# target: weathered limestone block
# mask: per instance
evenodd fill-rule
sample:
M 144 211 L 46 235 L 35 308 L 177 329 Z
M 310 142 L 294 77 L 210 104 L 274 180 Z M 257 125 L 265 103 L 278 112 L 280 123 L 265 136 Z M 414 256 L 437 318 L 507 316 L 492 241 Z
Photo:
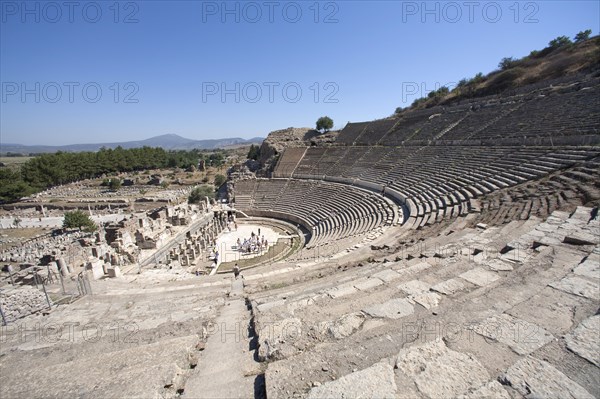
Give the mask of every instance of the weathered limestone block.
M 500 276 L 493 272 L 490 272 L 480 267 L 478 267 L 461 274 L 460 273 L 460 277 L 469 282 L 482 287 L 490 284 L 499 279 L 500 279 Z
M 567 346 L 570 350 L 599 367 L 600 367 L 600 342 L 599 338 L 600 332 L 600 315 L 594 315 L 582 321 L 580 325 L 571 333 L 566 336 L 565 339 Z
M 408 295 L 416 295 L 428 291 L 430 287 L 427 283 L 417 280 L 412 280 L 399 285 L 398 288 L 404 292 Z
M 409 315 L 414 312 L 414 307 L 407 299 L 403 298 L 395 298 L 383 303 L 370 306 L 362 310 L 367 314 L 372 317 L 379 318 L 383 318 L 398 319 Z
M 501 384 L 497 380 L 492 380 L 473 391 L 470 391 L 458 397 L 458 399 L 479 399 L 483 398 L 506 399 L 511 399 L 511 397 Z
M 122 273 L 119 266 L 115 266 L 108 268 L 108 277 L 113 278 L 115 278 L 122 277 Z
M 488 372 L 480 362 L 471 355 L 451 350 L 440 340 L 434 340 L 424 344 L 402 349 L 397 356 L 396 367 L 409 378 L 413 379 L 420 392 L 429 398 L 451 398 L 474 390 L 487 383 L 490 379 Z
M 432 292 L 428 292 L 419 294 L 410 297 L 410 299 L 426 308 L 426 309 L 430 309 L 438 306 L 441 299 L 441 297 L 439 294 Z
M 600 279 L 600 255 L 592 253 L 586 259 L 586 260 L 577 266 L 573 270 L 574 274 L 591 278 Z
M 341 339 L 349 336 L 359 329 L 362 325 L 365 319 L 364 313 L 357 312 L 349 314 L 343 316 L 334 322 L 332 323 L 328 323 L 327 331 L 329 335 L 336 339 Z
M 558 281 L 548 284 L 552 287 L 568 293 L 596 300 L 600 300 L 600 286 L 598 282 L 589 280 L 576 276 L 568 276 Z
M 388 398 L 392 399 L 397 397 L 397 388 L 394 377 L 394 370 L 387 361 L 383 361 L 370 367 L 344 376 L 334 381 L 327 382 L 323 385 L 312 388 L 308 396 L 309 399 L 325 398 Z
M 296 318 L 288 318 L 272 322 L 259 320 L 257 323 L 257 329 L 259 337 L 259 343 L 258 356 L 261 361 L 276 359 L 281 359 L 296 353 L 296 349 L 293 346 L 294 339 L 297 339 L 302 330 L 302 324 L 300 320 Z
M 95 260 L 90 260 L 86 265 L 86 269 L 91 271 L 92 273 L 93 278 L 96 280 L 101 278 L 104 277 L 104 262 L 100 260 L 94 259 Z
M 383 281 L 376 278 L 370 278 L 355 282 L 354 287 L 361 291 L 366 291 L 374 288 L 379 286 L 383 284 Z
M 485 320 L 481 323 L 473 327 L 474 331 L 483 336 L 505 344 L 517 353 L 523 355 L 531 353 L 536 350 L 545 345 L 554 339 L 552 335 L 540 326 L 507 314 L 502 314 L 497 316 L 492 316 Z
M 502 378 L 502 382 L 510 385 L 525 397 L 548 398 L 566 398 L 591 399 L 594 397 L 578 384 L 570 379 L 550 364 L 544 361 L 529 356 L 519 360 L 508 369 Z
M 343 286 L 335 287 L 327 292 L 330 297 L 334 299 L 345 296 L 350 295 L 357 292 L 357 289 L 355 288 L 351 285 L 345 285 Z
M 381 280 L 385 282 L 390 282 L 401 277 L 401 275 L 395 271 L 390 269 L 386 270 L 384 270 L 374 274 L 371 277 L 380 279 Z
M 447 295 L 451 295 L 466 288 L 464 284 L 461 280 L 456 278 L 452 278 L 452 279 L 441 282 L 435 285 L 431 289 L 434 291 Z

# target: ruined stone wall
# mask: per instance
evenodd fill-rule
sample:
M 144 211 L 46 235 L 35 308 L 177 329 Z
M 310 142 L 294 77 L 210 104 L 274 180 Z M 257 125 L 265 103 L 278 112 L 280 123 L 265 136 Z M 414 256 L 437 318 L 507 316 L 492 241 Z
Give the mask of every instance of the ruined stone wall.
M 23 286 L 14 289 L 4 290 L 0 294 L 0 303 L 6 319 L 10 321 L 26 316 L 49 307 L 45 296 L 43 292 L 33 287 L 27 286 Z
M 272 171 L 278 160 L 279 156 L 287 147 L 314 146 L 330 145 L 334 143 L 339 133 L 338 131 L 333 131 L 323 134 L 311 128 L 295 128 L 292 127 L 271 132 L 263 142 L 260 149 L 260 155 L 259 160 L 261 168 L 257 173 L 258 176 L 268 176 Z

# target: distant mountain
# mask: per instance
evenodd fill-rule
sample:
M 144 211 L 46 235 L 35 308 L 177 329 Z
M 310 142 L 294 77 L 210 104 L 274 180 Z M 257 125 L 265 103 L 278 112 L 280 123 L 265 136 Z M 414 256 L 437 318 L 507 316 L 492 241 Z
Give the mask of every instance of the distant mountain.
M 61 151 L 67 152 L 90 151 L 97 151 L 103 147 L 110 148 L 115 148 L 120 145 L 123 149 L 138 148 L 145 146 L 154 147 L 159 147 L 170 150 L 207 149 L 225 148 L 235 146 L 254 144 L 259 144 L 265 139 L 260 137 L 255 137 L 250 139 L 234 138 L 199 140 L 188 139 L 175 134 L 166 134 L 142 140 L 112 143 L 81 144 L 77 144 L 58 146 L 36 145 L 26 145 L 7 143 L 0 143 L 0 153 L 4 154 L 9 152 L 26 154 L 33 153 L 47 153 Z

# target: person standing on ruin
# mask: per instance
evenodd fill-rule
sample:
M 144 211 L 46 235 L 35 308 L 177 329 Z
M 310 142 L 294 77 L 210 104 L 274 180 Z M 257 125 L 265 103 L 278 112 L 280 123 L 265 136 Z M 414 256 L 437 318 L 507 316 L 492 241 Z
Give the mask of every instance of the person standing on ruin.
M 238 277 L 240 272 L 240 269 L 237 263 L 236 263 L 233 269 L 234 277 L 237 280 Z

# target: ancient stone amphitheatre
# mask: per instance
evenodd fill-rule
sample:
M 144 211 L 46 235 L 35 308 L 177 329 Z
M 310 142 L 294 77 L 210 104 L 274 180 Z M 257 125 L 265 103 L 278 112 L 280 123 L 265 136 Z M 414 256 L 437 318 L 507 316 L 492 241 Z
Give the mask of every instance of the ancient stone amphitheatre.
M 3 274 L 1 304 L 8 324 L 2 327 L 0 358 L 0 398 L 80 397 L 85 398 L 198 398 L 203 397 L 344 398 L 600 398 L 600 230 L 598 210 L 600 194 L 600 75 L 597 68 L 565 74 L 494 93 L 462 98 L 427 107 L 415 107 L 385 119 L 347 124 L 342 130 L 321 135 L 309 129 L 288 129 L 272 132 L 261 147 L 261 168 L 255 174 L 242 167 L 232 169 L 227 186 L 230 206 L 210 203 L 167 205 L 141 213 L 125 212 L 93 234 L 78 232 L 24 240 L 12 256 L 24 258 L 13 264 L 15 286 L 8 273 Z M 271 245 L 252 262 L 242 256 L 219 260 L 219 270 L 204 267 L 215 239 L 236 235 L 233 217 L 240 231 L 268 232 Z M 236 280 L 229 271 L 239 259 L 243 276 Z

